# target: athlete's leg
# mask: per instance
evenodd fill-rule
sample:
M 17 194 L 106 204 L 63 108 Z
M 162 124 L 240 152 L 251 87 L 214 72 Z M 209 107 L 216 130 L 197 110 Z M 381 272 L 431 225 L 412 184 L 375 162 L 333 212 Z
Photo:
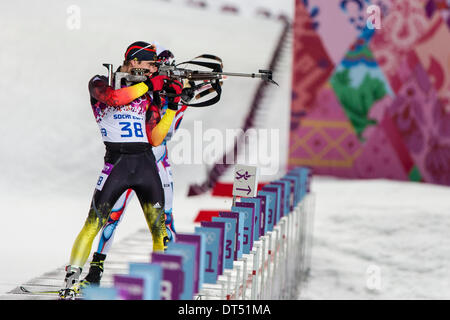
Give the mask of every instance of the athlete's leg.
M 173 237 L 172 232 L 169 227 L 167 229 L 168 218 L 170 221 L 171 217 L 172 189 L 171 183 L 169 179 L 168 173 L 166 169 L 162 160 L 158 162 L 157 163 L 157 167 L 164 193 L 164 199 L 165 203 L 164 208 L 164 218 L 166 227 L 166 231 L 168 236 L 168 240 L 172 242 Z
M 152 235 L 153 247 L 153 252 L 161 252 L 165 250 L 168 239 L 166 229 L 165 227 L 164 212 L 163 208 L 160 208 L 158 204 L 154 205 L 150 202 L 143 200 L 145 201 L 140 201 L 144 214 L 146 220 L 150 231 Z
M 162 166 L 165 173 L 164 176 L 164 180 L 162 179 L 164 191 L 165 201 L 165 208 L 164 206 L 165 214 L 165 223 L 168 236 L 170 241 L 174 241 L 176 237 L 176 231 L 174 226 L 173 209 L 173 181 L 171 169 L 170 165 L 168 162 L 167 154 L 163 161 L 161 161 Z
M 102 229 L 101 235 L 98 242 L 97 252 L 105 255 L 108 253 L 110 248 L 113 241 L 116 228 L 124 216 L 125 210 L 128 204 L 131 200 L 134 193 L 132 189 L 128 189 L 123 193 L 113 207 L 108 219 Z
M 93 241 L 100 230 L 107 221 L 113 205 L 124 191 L 128 189 L 125 183 L 120 163 L 120 157 L 111 156 L 112 159 L 105 164 L 105 168 L 102 172 L 102 174 L 93 196 L 88 216 L 82 229 L 78 235 L 73 245 L 70 260 L 70 265 L 82 268 L 88 259 L 92 246 Z
M 173 184 L 171 177 L 171 173 L 170 166 L 167 160 L 168 153 L 167 146 L 164 144 L 151 148 L 154 155 L 156 160 L 156 164 L 162 185 L 164 193 L 165 203 L 164 209 L 166 230 L 168 241 L 174 241 L 175 232 L 173 228 L 172 213 Z
M 157 252 L 160 251 L 164 251 L 167 238 L 164 220 L 164 194 L 161 181 L 158 172 L 155 159 L 153 153 L 150 152 L 146 153 L 147 160 L 138 182 L 133 187 L 139 200 L 150 231 L 152 235 L 153 245 L 153 251 Z
M 89 272 L 88 273 L 82 282 L 82 286 L 95 285 L 99 285 L 104 271 L 104 262 L 114 239 L 115 231 L 117 226 L 122 219 L 124 215 L 125 208 L 132 198 L 134 193 L 132 189 L 127 189 L 120 197 L 113 207 L 108 219 L 101 231 L 96 252 L 94 252 L 89 268 Z
M 84 281 L 78 282 L 83 268 L 89 256 L 93 241 L 107 219 L 113 203 L 117 200 L 120 195 L 120 192 L 115 196 L 103 188 L 103 190 L 95 189 L 88 216 L 82 229 L 75 240 L 72 248 L 69 265 L 65 267 L 66 273 L 64 281 L 64 290 L 61 294 L 62 296 L 66 296 L 66 291 L 69 290 L 73 292 L 78 293 L 82 286 Z M 111 201 L 108 201 L 108 195 Z

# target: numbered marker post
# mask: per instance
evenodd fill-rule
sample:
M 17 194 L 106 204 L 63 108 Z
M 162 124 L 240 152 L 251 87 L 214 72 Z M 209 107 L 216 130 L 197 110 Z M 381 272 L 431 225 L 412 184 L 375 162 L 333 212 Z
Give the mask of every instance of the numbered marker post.
M 83 300 L 117 300 L 119 296 L 119 293 L 117 289 L 112 287 L 111 288 L 107 287 L 90 286 L 84 289 L 83 290 Z
M 254 239 L 255 219 L 256 211 L 256 207 L 254 202 L 241 202 L 243 201 L 235 203 L 235 207 L 239 208 L 243 208 L 247 209 L 246 212 L 244 223 L 244 237 L 248 236 L 248 253 L 251 249 L 252 250 Z M 245 250 L 245 246 L 244 249 L 244 253 L 246 253 Z
M 275 220 L 274 224 L 277 225 L 280 220 L 282 216 L 281 209 L 282 211 L 282 187 L 279 185 L 271 184 L 267 184 L 261 189 L 264 191 L 270 191 L 275 193 L 276 195 L 277 200 L 276 209 Z
M 129 263 L 129 274 L 133 276 L 137 276 L 144 279 L 143 296 L 143 300 L 161 300 L 160 291 L 162 276 L 162 268 L 159 264 L 141 263 Z
M 254 210 L 253 205 L 248 203 L 243 203 L 239 202 L 230 209 L 234 212 L 238 212 L 243 213 L 244 217 L 243 244 L 243 254 L 249 254 L 251 250 L 253 243 L 252 225 Z
M 208 222 L 204 221 L 200 223 L 202 227 L 211 227 L 220 229 L 219 241 L 218 260 L 218 275 L 222 275 L 224 271 L 225 257 L 224 259 L 225 243 L 225 224 L 222 222 Z
M 293 178 L 296 180 L 297 187 L 296 190 L 295 199 L 295 203 L 297 206 L 300 202 L 302 198 L 302 191 L 303 187 L 302 186 L 302 182 L 301 177 L 299 172 L 295 170 L 292 170 L 287 173 L 286 177 Z
M 118 300 L 143 300 L 144 296 L 144 284 L 145 280 L 140 276 L 124 275 L 114 275 L 113 278 L 114 286 L 118 292 Z
M 261 195 L 259 191 L 257 197 L 260 201 L 260 218 L 259 235 L 261 236 L 265 234 L 268 230 L 267 223 L 267 217 L 269 212 L 269 208 L 267 202 L 267 196 L 262 194 Z
M 181 299 L 181 297 L 184 281 L 184 273 L 182 263 L 183 257 L 179 255 L 174 255 L 166 253 L 159 253 L 153 252 L 151 255 L 151 261 L 152 263 L 161 265 L 162 269 L 163 269 L 160 293 L 162 300 L 177 300 Z
M 176 239 L 176 243 L 183 243 L 190 244 L 195 246 L 194 269 L 194 293 L 198 293 L 202 284 L 200 282 L 200 267 L 201 245 L 201 235 L 192 234 L 178 233 L 177 232 Z
M 288 174 L 293 174 L 299 176 L 300 180 L 300 201 L 302 200 L 305 195 L 309 192 L 309 185 L 311 173 L 309 169 L 307 168 L 301 167 L 297 167 L 288 172 L 290 173 Z
M 220 212 L 219 215 L 221 217 L 232 218 L 236 219 L 237 224 L 236 225 L 236 240 L 235 253 L 234 260 L 236 260 L 242 257 L 243 252 L 243 248 L 244 222 L 244 213 L 240 212 Z
M 280 180 L 285 181 L 289 181 L 291 184 L 290 193 L 290 197 L 289 201 L 290 211 L 293 211 L 297 204 L 297 201 L 299 189 L 299 180 L 298 180 L 293 176 L 286 175 Z
M 282 217 L 289 214 L 290 212 L 290 197 L 291 185 L 290 181 L 277 180 L 273 182 L 270 184 L 279 185 L 282 187 L 281 199 L 282 201 L 281 205 L 282 209 L 282 214 L 279 216 Z
M 282 196 L 282 187 L 279 185 L 267 184 L 269 185 L 265 185 L 262 189 L 264 191 L 274 192 L 276 195 L 276 208 L 274 214 L 274 225 L 276 225 L 277 224 L 281 217 L 281 213 L 282 207 L 281 208 L 282 200 L 281 202 Z
M 287 214 L 286 210 L 285 199 L 286 201 L 285 190 L 285 184 L 280 183 L 276 181 L 274 181 L 269 184 L 265 185 L 266 189 L 263 190 L 270 190 L 270 188 L 279 187 L 280 189 L 278 198 L 279 202 L 279 213 L 277 216 L 277 223 L 281 218 Z
M 217 228 L 209 227 L 195 227 L 195 234 L 204 234 L 205 240 L 205 263 L 203 267 L 204 279 L 204 283 L 214 284 L 217 282 L 218 272 L 218 262 L 219 260 L 218 255 L 220 244 L 219 240 L 221 235 L 221 230 Z
M 273 229 L 275 224 L 275 220 L 277 207 L 277 196 L 276 192 L 271 192 L 263 190 L 258 191 L 258 196 L 263 196 L 266 198 L 265 205 L 265 222 L 266 220 L 265 227 L 265 232 L 274 230 Z
M 182 243 L 170 242 L 166 251 L 166 253 L 179 255 L 183 257 L 182 267 L 185 275 L 184 280 L 184 285 L 181 297 L 182 300 L 192 300 L 194 292 L 194 269 L 195 249 L 194 245 Z
M 257 197 L 253 198 L 242 198 L 241 197 L 240 202 L 254 203 L 254 210 L 253 231 L 253 241 L 257 241 L 261 235 L 262 237 L 264 233 L 260 233 L 261 229 L 261 221 L 260 223 L 261 217 L 261 199 Z
M 224 255 L 225 263 L 224 267 L 227 269 L 233 269 L 233 264 L 235 255 L 236 241 L 237 229 L 236 227 L 237 223 L 237 219 L 233 218 L 219 217 L 213 217 L 211 222 L 223 222 L 225 225 L 225 243 L 224 250 L 225 248 Z

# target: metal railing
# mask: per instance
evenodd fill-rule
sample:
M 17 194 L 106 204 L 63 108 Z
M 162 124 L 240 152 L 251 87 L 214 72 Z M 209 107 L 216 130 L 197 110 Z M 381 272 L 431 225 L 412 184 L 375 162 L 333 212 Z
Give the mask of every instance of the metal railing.
M 253 248 L 249 254 L 245 254 L 234 262 L 233 269 L 225 270 L 223 274 L 219 276 L 216 284 L 205 284 L 195 298 L 201 300 L 268 300 L 297 299 L 303 284 L 306 280 L 311 266 L 311 253 L 312 249 L 315 197 L 314 193 L 308 193 L 289 214 L 282 217 L 274 228 L 254 242 Z

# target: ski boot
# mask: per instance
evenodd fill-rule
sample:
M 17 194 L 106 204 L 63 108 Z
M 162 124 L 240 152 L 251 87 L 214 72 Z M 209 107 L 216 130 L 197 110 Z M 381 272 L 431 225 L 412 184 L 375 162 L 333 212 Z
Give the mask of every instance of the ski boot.
M 88 286 L 93 285 L 99 286 L 100 285 L 100 281 L 102 277 L 104 269 L 104 261 L 107 255 L 96 252 L 93 255 L 92 263 L 91 261 L 89 271 L 88 273 L 84 279 L 80 282 L 81 287 L 84 288 Z
M 81 274 L 82 270 L 82 268 L 69 265 L 65 267 L 66 275 L 64 281 L 64 288 L 59 291 L 59 295 L 60 299 L 67 300 L 74 300 L 77 295 L 78 295 L 80 291 L 77 287 L 78 280 Z

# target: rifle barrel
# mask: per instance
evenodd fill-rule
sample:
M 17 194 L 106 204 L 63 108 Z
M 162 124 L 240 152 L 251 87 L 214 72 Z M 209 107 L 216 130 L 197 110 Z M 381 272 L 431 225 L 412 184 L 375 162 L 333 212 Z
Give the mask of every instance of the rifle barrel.
M 259 78 L 265 81 L 278 85 L 273 79 L 272 81 L 272 73 L 265 72 L 257 73 L 238 73 L 224 72 L 220 72 L 222 73 L 217 73 L 215 74 L 226 76 L 246 77 L 255 78 Z
M 229 76 L 244 77 L 259 78 L 263 78 L 267 77 L 267 74 L 253 73 L 240 73 L 224 72 L 220 72 L 222 73 L 217 73 L 215 74 Z
M 246 73 L 226 72 L 222 72 L 202 71 L 177 68 L 173 68 L 168 70 L 160 70 L 165 74 L 171 76 L 190 79 L 195 81 L 196 80 L 206 80 L 219 79 L 223 76 L 238 77 L 255 78 L 259 78 L 265 81 L 278 85 L 275 81 L 272 80 L 272 71 L 259 70 L 261 71 L 258 73 Z

